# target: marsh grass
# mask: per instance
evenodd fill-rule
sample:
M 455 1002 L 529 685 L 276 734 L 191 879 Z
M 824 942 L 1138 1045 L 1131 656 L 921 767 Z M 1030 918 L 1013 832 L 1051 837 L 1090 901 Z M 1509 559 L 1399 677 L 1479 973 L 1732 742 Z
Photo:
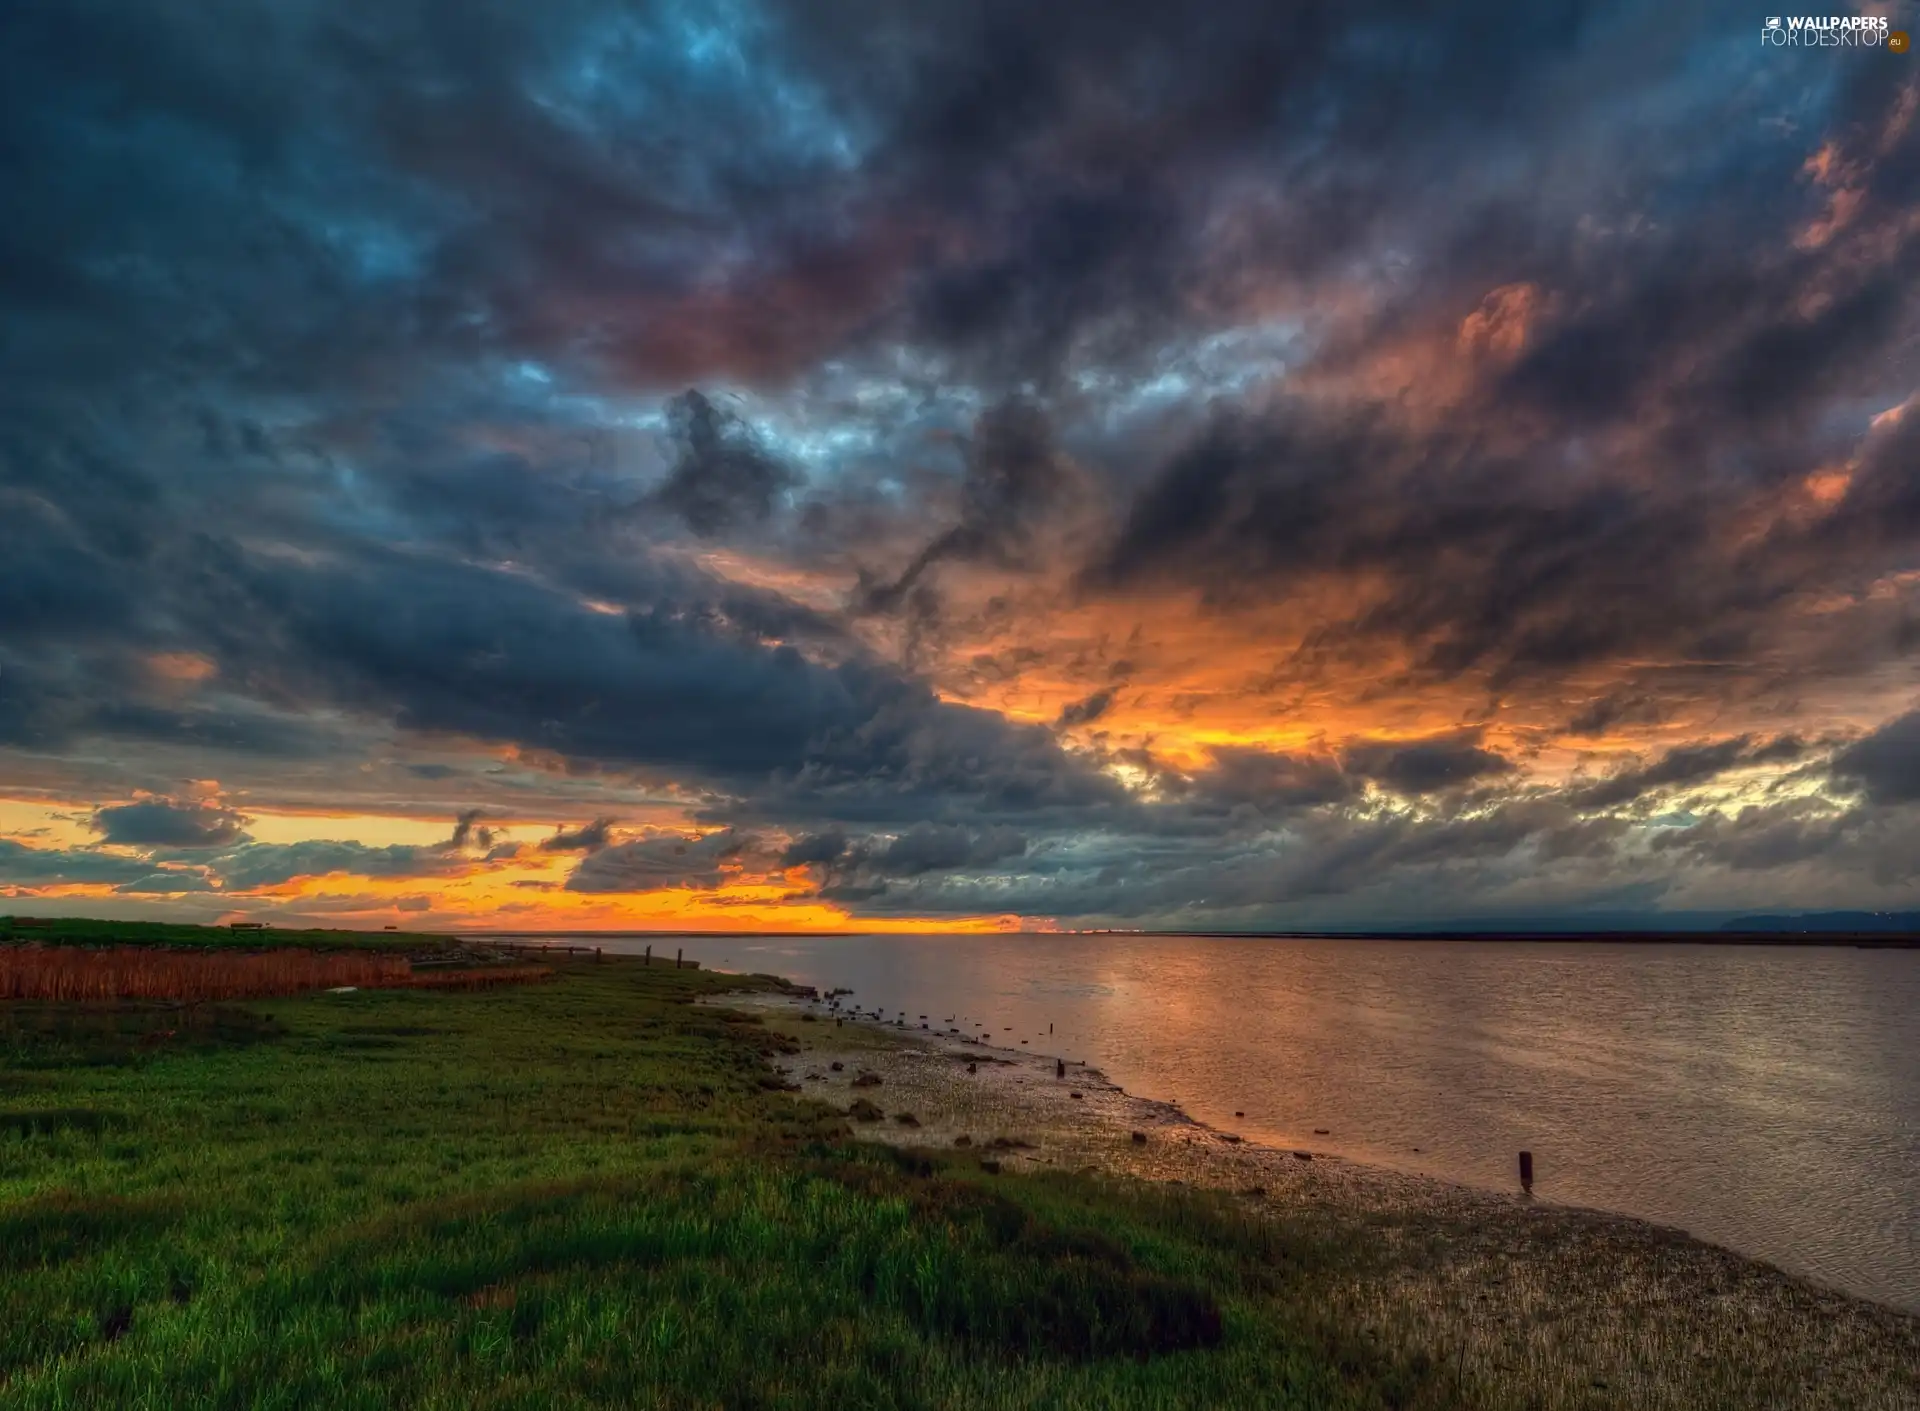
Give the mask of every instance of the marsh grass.
M 505 985 L 517 985 L 541 982 L 553 978 L 555 971 L 547 965 L 512 965 L 490 964 L 454 968 L 414 969 L 406 979 L 380 987 L 461 990 L 490 989 Z
M 602 1405 L 682 1407 L 1436 1407 L 1459 1403 L 1456 1375 L 1425 1356 L 1341 1324 L 1322 1295 L 1367 1257 L 1334 1232 L 1254 1214 L 1230 1198 L 1064 1174 L 989 1175 L 972 1152 L 894 1151 L 852 1142 L 845 1115 L 770 1078 L 768 1060 L 797 1046 L 753 1017 L 687 1002 L 743 981 L 704 972 L 584 962 L 545 985 L 487 992 L 367 991 L 248 1004 L 251 1026 L 181 1049 L 47 1019 L 48 1007 L 8 1006 L 12 1039 L 0 1067 L 0 1407 L 556 1407 Z
M 196 1050 L 265 1041 L 285 1033 L 278 1022 L 245 1009 L 223 1005 L 140 1002 L 83 1005 L 42 1002 L 0 1003 L 0 1097 L 12 1086 L 50 1081 L 46 1078 L 28 1079 L 29 1072 L 91 1066 L 127 1066 L 152 1056 L 157 1049 Z

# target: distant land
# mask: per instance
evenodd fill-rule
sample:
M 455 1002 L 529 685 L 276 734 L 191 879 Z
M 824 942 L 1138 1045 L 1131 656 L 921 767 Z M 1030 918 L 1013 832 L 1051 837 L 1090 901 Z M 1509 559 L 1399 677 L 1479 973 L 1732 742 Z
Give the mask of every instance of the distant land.
M 1266 939 L 1372 939 L 1426 941 L 1495 940 L 1568 943 L 1848 946 L 1877 949 L 1920 949 L 1920 912 L 1831 911 L 1793 914 L 1753 914 L 1722 919 L 1694 914 L 1674 918 L 1637 916 L 1578 922 L 1555 918 L 1447 922 L 1420 928 L 1332 928 L 1273 930 L 1082 928 L 1024 934 L 1110 935 L 1169 938 Z M 540 930 L 462 930 L 459 935 L 520 936 L 555 940 L 678 937 L 696 940 L 805 938 L 861 934 L 808 931 Z
M 1863 933 L 1894 932 L 1920 936 L 1920 912 L 1831 911 L 1788 915 L 1765 914 L 1740 917 L 1722 924 L 1721 931 Z

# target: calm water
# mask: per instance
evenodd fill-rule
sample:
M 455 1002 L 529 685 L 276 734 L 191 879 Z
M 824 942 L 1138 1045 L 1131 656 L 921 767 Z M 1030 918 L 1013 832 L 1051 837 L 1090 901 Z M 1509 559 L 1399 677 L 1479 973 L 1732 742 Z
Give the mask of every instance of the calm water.
M 853 1004 L 991 1032 L 995 1042 L 1092 1062 L 1133 1093 L 1176 1101 L 1197 1118 L 1275 1144 L 1309 1143 L 1350 1157 L 1491 1187 L 1513 1187 L 1517 1151 L 1534 1151 L 1538 1196 L 1652 1218 L 1865 1296 L 1920 1310 L 1920 951 L 1747 947 L 1033 936 L 651 939 L 658 955 L 680 946 L 709 966 L 780 973 L 807 984 L 853 987 Z

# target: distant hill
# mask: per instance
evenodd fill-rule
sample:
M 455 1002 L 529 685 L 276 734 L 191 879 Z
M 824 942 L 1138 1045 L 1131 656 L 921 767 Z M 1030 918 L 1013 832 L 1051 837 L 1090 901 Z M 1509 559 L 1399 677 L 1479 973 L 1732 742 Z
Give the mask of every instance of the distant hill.
M 1920 933 L 1920 912 L 1830 911 L 1787 915 L 1763 914 L 1738 917 L 1724 922 L 1719 929 L 1723 931 L 1840 933 L 1883 932 Z

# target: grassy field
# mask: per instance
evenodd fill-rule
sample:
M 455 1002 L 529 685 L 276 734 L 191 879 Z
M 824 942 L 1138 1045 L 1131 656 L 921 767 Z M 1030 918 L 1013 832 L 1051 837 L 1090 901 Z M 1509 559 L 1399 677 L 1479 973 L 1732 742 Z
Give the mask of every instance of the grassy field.
M 0 1032 L 0 1407 L 566 1407 L 1442 1406 L 1459 1403 L 1447 1369 L 1385 1352 L 1327 1314 L 1319 1291 L 1353 1271 L 1358 1249 L 1200 1193 L 1079 1177 L 992 1175 L 967 1153 L 901 1153 L 852 1142 L 839 1111 L 782 1089 L 764 1060 L 793 1042 L 754 1019 L 688 1001 L 740 981 L 702 972 L 585 961 L 540 986 L 474 993 L 364 992 L 201 1008 L 197 1024 L 155 1045 L 151 1020 L 113 1009 L 12 1005 Z

